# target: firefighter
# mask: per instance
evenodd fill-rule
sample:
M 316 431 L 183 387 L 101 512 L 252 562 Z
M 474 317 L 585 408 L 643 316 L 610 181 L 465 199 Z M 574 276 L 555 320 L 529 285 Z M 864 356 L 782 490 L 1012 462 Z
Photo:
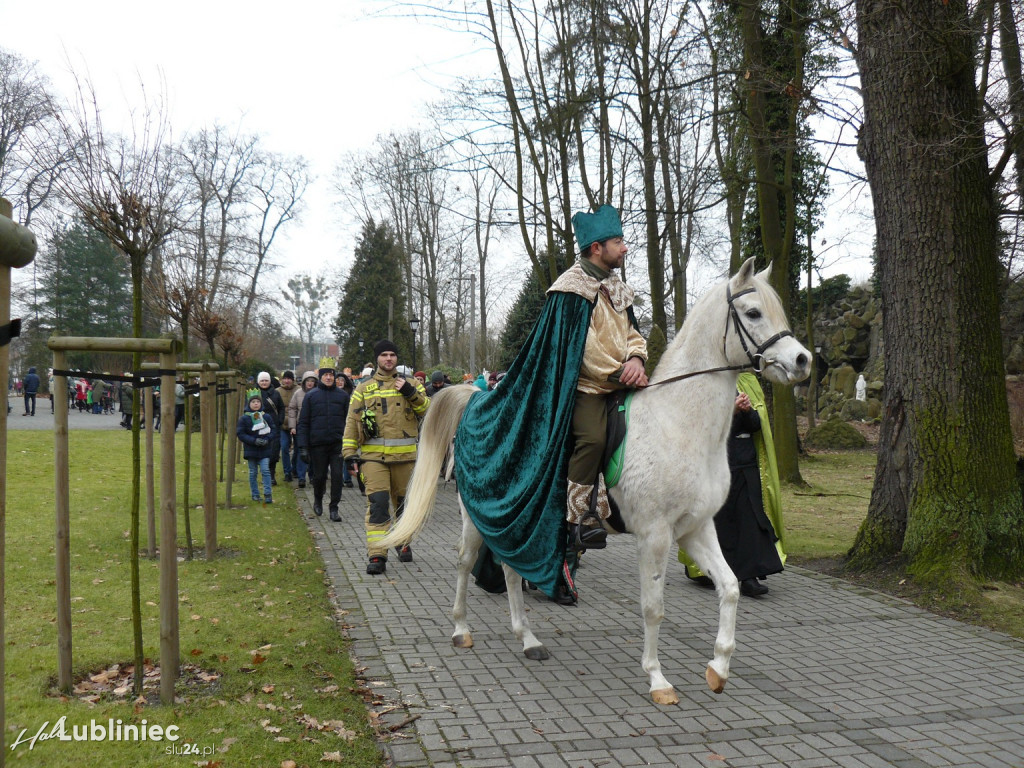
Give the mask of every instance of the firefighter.
M 352 473 L 361 472 L 367 498 L 366 528 L 369 563 L 366 572 L 372 576 L 386 572 L 387 551 L 376 544 L 392 524 L 391 508 L 393 503 L 395 519 L 402 515 L 406 490 L 415 463 L 419 425 L 430 404 L 422 384 L 414 378 L 408 380 L 397 373 L 398 350 L 391 340 L 381 340 L 374 347 L 377 368 L 372 376 L 358 385 L 352 396 L 343 442 L 343 453 Z M 398 550 L 399 561 L 412 562 L 411 548 L 407 545 Z

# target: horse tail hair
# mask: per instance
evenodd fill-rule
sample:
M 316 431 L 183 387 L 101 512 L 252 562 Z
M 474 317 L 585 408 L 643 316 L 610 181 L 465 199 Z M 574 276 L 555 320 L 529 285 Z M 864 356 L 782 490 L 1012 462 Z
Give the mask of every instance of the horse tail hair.
M 447 450 L 452 441 L 464 411 L 471 397 L 478 391 L 476 387 L 459 385 L 444 388 L 431 399 L 427 414 L 421 426 L 415 467 L 406 492 L 403 514 L 378 545 L 388 548 L 408 544 L 423 529 L 433 508 L 437 490 L 437 484 Z

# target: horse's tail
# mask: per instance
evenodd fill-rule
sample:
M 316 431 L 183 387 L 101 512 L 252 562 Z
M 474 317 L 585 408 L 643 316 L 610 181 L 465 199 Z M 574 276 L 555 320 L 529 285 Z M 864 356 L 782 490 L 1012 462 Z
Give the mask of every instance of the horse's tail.
M 433 508 L 437 490 L 437 483 L 447 451 L 469 400 L 478 391 L 476 387 L 459 385 L 444 388 L 432 398 L 427 414 L 421 426 L 416 463 L 406 494 L 403 514 L 378 545 L 387 548 L 408 544 L 424 527 Z

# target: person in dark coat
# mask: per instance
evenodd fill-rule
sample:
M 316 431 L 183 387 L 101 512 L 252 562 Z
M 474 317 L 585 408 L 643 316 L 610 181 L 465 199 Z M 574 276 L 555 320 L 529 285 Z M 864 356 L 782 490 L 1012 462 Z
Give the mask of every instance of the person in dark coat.
M 449 386 L 450 382 L 446 381 L 446 376 L 442 371 L 438 370 L 432 373 L 431 378 L 431 383 L 426 386 L 425 390 L 428 397 L 432 397 L 438 392 L 442 390 L 445 386 Z
M 314 498 L 314 513 L 318 516 L 322 515 L 327 473 L 329 466 L 331 477 L 331 492 L 329 505 L 330 519 L 336 522 L 341 520 L 338 510 L 344 481 L 342 466 L 342 443 L 350 400 L 349 393 L 336 384 L 336 375 L 334 363 L 328 359 L 323 359 L 318 370 L 319 383 L 304 396 L 298 420 L 296 437 L 301 459 L 311 467 Z
M 272 416 L 275 422 L 279 425 L 284 423 L 286 415 L 284 402 L 277 390 L 270 372 L 262 371 L 257 375 L 257 382 L 263 402 L 263 410 Z M 277 485 L 276 469 L 280 456 L 280 445 L 278 445 L 270 458 L 271 485 Z
M 271 456 L 280 449 L 279 426 L 273 415 L 263 410 L 263 399 L 258 388 L 247 392 L 247 408 L 238 421 L 235 434 L 243 444 L 243 455 L 249 464 L 249 475 L 251 492 L 253 501 L 260 501 L 258 475 L 262 475 L 264 504 L 273 504 L 270 467 Z
M 23 381 L 23 389 L 25 408 L 24 416 L 35 416 L 36 398 L 40 383 L 40 379 L 36 372 L 36 367 L 30 367 L 28 372 Z

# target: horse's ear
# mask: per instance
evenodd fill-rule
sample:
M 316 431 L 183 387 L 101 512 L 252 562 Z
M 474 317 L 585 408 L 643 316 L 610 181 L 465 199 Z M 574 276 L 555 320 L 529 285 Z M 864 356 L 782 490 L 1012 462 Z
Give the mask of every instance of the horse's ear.
M 760 272 L 757 276 L 767 282 L 769 280 L 772 270 L 773 262 L 770 262 L 765 269 Z
M 751 257 L 744 261 L 734 277 L 734 280 L 739 284 L 748 283 L 755 273 L 754 265 L 755 257 Z

